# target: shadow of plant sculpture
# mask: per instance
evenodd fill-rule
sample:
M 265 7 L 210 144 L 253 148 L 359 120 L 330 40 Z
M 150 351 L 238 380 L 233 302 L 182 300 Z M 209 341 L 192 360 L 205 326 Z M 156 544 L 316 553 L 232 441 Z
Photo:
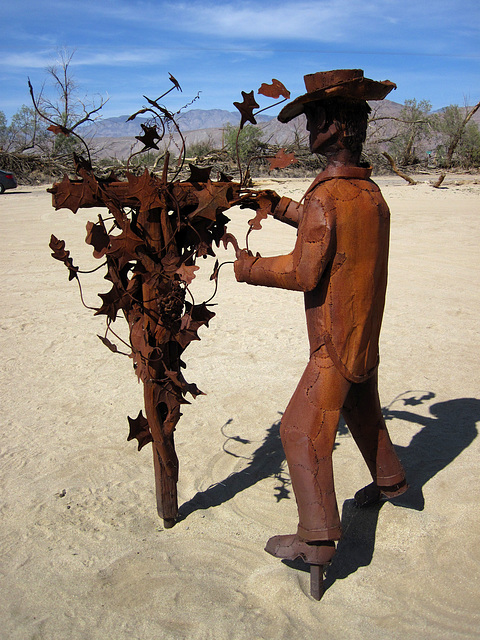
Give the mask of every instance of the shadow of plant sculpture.
M 238 255 L 238 241 L 225 230 L 229 220 L 224 213 L 235 204 L 256 209 L 256 217 L 250 221 L 249 231 L 261 228 L 270 192 L 247 189 L 243 186 L 241 169 L 239 183 L 222 174 L 215 181 L 210 178 L 211 169 L 190 165 L 190 177 L 184 181 L 177 180 L 185 159 L 185 142 L 173 114 L 159 102 L 173 89 L 182 90 L 176 79 L 170 76 L 173 86 L 156 100 L 146 99 L 149 104 L 128 118 L 148 113 L 150 117 L 137 138 L 144 146 L 140 153 L 157 148 L 168 131 L 176 130 L 182 141 L 181 155 L 173 175 L 169 179 L 169 155 L 166 151 L 162 174 L 157 175 L 146 170 L 140 177 L 127 170 L 126 180 L 119 180 L 113 172 L 107 179 L 95 176 L 89 159 L 75 156 L 76 179 L 64 178 L 49 189 L 55 209 L 67 208 L 76 213 L 80 208 L 101 207 L 108 209 L 108 216 L 99 215 L 97 222 L 88 222 L 86 242 L 92 246 L 94 258 L 102 259 L 111 288 L 108 292 L 98 294 L 103 302 L 94 315 L 106 315 L 106 332 L 100 339 L 113 353 L 123 353 L 132 358 L 135 371 L 144 388 L 145 417 L 141 410 L 136 418 L 128 418 L 130 429 L 128 440 L 137 439 L 139 449 L 152 442 L 158 512 L 166 527 L 174 526 L 178 512 L 177 497 L 178 461 L 174 444 L 174 431 L 181 415 L 180 406 L 188 402 L 185 397 L 187 393 L 194 397 L 202 393 L 195 384 L 186 382 L 182 372 L 186 365 L 182 360 L 183 353 L 191 341 L 199 339 L 198 329 L 209 324 L 214 315 L 208 305 L 211 299 L 197 305 L 189 288 L 197 270 L 197 260 L 203 256 L 215 256 L 214 246 L 233 244 Z M 82 294 L 79 277 L 82 272 L 73 263 L 64 241 L 52 235 L 50 245 L 53 257 L 67 265 L 70 280 L 77 279 Z M 244 103 L 234 103 L 241 113 L 240 131 L 246 121 L 256 123 L 253 109 L 258 107 L 252 92 L 244 95 Z M 263 85 L 258 92 L 269 97 L 289 99 L 289 92 L 275 79 L 271 85 Z M 129 326 L 129 340 L 124 342 L 110 326 L 121 312 Z M 272 161 L 276 167 L 288 166 L 294 159 L 282 150 Z M 220 266 L 217 259 L 211 279 L 215 282 L 215 293 Z M 54 133 L 69 135 L 69 130 L 52 125 Z M 113 341 L 123 342 L 122 351 Z

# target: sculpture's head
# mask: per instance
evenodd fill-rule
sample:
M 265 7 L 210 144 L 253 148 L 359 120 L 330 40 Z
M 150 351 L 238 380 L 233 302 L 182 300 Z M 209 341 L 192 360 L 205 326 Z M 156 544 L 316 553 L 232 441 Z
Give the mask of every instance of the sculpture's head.
M 310 147 L 313 153 L 323 153 L 333 145 L 346 148 L 355 154 L 360 154 L 365 137 L 370 109 L 366 100 L 382 100 L 396 85 L 388 80 L 379 82 L 365 78 L 361 69 L 344 69 L 317 73 L 304 76 L 307 93 L 297 98 L 285 106 L 277 117 L 282 122 L 288 122 L 302 113 L 307 116 L 307 127 L 310 132 Z
M 370 107 L 366 101 L 358 100 L 351 100 L 344 98 L 332 98 L 322 101 L 311 102 L 305 105 L 304 110 L 307 120 L 307 128 L 310 133 L 310 148 L 313 153 L 326 154 L 330 148 L 342 148 L 347 149 L 354 155 L 360 155 L 366 136 Z

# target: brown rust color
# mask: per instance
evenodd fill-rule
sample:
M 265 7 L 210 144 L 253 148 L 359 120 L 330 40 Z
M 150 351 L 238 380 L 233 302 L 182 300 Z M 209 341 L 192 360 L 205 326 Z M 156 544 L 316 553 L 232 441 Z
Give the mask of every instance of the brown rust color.
M 287 121 L 302 112 L 306 114 L 312 152 L 323 154 L 328 161 L 325 170 L 317 176 L 305 195 L 303 205 L 284 198 L 272 197 L 270 212 L 275 218 L 298 228 L 296 244 L 290 254 L 269 258 L 255 257 L 245 250 L 235 264 L 236 280 L 251 284 L 304 292 L 310 352 L 310 360 L 282 419 L 281 435 L 297 503 L 299 520 L 296 534 L 274 537 L 267 544 L 266 550 L 277 557 L 291 559 L 302 557 L 315 568 L 312 572 L 312 595 L 319 600 L 322 594 L 322 569 L 317 567 L 332 559 L 335 541 L 341 538 L 341 524 L 335 495 L 332 465 L 332 455 L 339 418 L 343 416 L 364 458 L 373 479 L 373 490 L 358 494 L 358 504 L 363 506 L 383 496 L 390 497 L 406 490 L 405 474 L 392 446 L 381 411 L 377 385 L 378 343 L 386 293 L 389 232 L 389 211 L 377 185 L 370 179 L 371 169 L 360 164 L 361 147 L 364 140 L 369 108 L 365 100 L 382 98 L 393 83 L 379 83 L 363 78 L 362 70 L 340 70 L 306 77 L 307 93 L 285 107 L 278 118 Z
M 305 112 L 312 152 L 326 156 L 327 163 L 299 204 L 272 191 L 250 191 L 221 174 L 219 181 L 211 181 L 209 168 L 192 167 L 189 181 L 168 181 L 168 153 L 161 178 L 147 171 L 139 177 L 128 171 L 126 180 L 96 178 L 89 163 L 77 157 L 77 180 L 65 179 L 51 188 L 55 209 L 107 208 L 109 215 L 87 224 L 87 243 L 93 247 L 93 256 L 105 261 L 111 291 L 99 295 L 103 302 L 95 313 L 107 316 L 107 331 L 99 338 L 113 353 L 121 352 L 110 340 L 111 324 L 121 312 L 129 325 L 129 340 L 124 342 L 144 389 L 145 415 L 129 418 L 130 432 L 128 439 L 138 439 L 138 449 L 152 442 L 158 512 L 167 528 L 175 524 L 178 512 L 177 497 L 178 462 L 173 435 L 188 393 L 195 397 L 203 392 L 183 378 L 182 352 L 214 315 L 205 303 L 190 303 L 185 297 L 201 256 L 214 255 L 213 245 L 232 243 L 236 252 L 235 273 L 238 282 L 287 289 L 304 293 L 310 351 L 310 360 L 281 421 L 281 435 L 297 503 L 299 520 L 296 534 L 272 536 L 264 549 L 275 557 L 292 560 L 299 557 L 310 565 L 311 594 L 317 601 L 323 596 L 323 572 L 335 554 L 335 545 L 342 533 L 333 480 L 332 455 L 339 418 L 343 415 L 374 480 L 354 495 L 359 507 L 402 494 L 407 488 L 404 471 L 394 451 L 381 411 L 377 382 L 378 344 L 386 292 L 389 232 L 389 211 L 377 185 L 371 179 L 371 169 L 359 163 L 369 110 L 366 100 L 381 100 L 396 86 L 389 81 L 377 82 L 364 77 L 361 69 L 316 73 L 305 77 L 307 93 L 286 105 L 277 117 L 284 123 Z M 226 231 L 227 217 L 222 213 L 237 204 L 255 210 L 247 235 L 269 215 L 298 229 L 296 244 L 290 254 L 266 259 L 239 248 L 236 239 Z M 80 272 L 61 240 L 51 236 L 52 256 L 66 265 L 70 279 L 78 279 Z M 243 93 L 243 103 L 234 103 L 241 113 L 241 124 L 255 121 L 253 109 L 258 107 L 252 93 Z M 272 79 L 272 85 L 262 85 L 259 94 L 289 98 L 289 93 L 279 81 Z M 157 148 L 158 129 L 143 126 L 145 149 Z M 282 151 L 274 161 L 274 166 L 285 166 L 295 159 Z M 157 111 L 173 122 L 172 114 L 151 100 Z M 219 268 L 217 261 L 211 278 L 217 280 Z M 144 108 L 129 118 L 149 110 Z
M 174 442 L 174 431 L 181 415 L 180 408 L 187 393 L 194 397 L 202 393 L 195 385 L 187 382 L 183 376 L 182 354 L 191 341 L 199 339 L 197 331 L 215 315 L 205 304 L 194 304 L 185 299 L 187 289 L 198 268 L 195 264 L 197 258 L 207 254 L 215 256 L 213 245 L 236 240 L 226 230 L 227 217 L 222 213 L 252 193 L 246 190 L 240 196 L 240 185 L 222 178 L 218 181 L 209 180 L 210 170 L 192 167 L 191 180 L 166 182 L 166 167 L 163 179 L 146 171 L 141 177 L 128 173 L 126 181 L 120 181 L 113 175 L 107 180 L 98 179 L 84 161 L 79 161 L 77 167 L 79 179 L 71 180 L 67 177 L 50 189 L 55 209 L 66 208 L 76 212 L 81 208 L 105 207 L 115 222 L 108 225 L 101 215 L 97 223 L 87 223 L 87 243 L 92 245 L 95 258 L 106 260 L 107 278 L 113 286 L 108 293 L 100 294 L 103 304 L 95 313 L 107 316 L 107 332 L 101 341 L 115 353 L 121 350 L 106 336 L 115 335 L 110 325 L 121 311 L 129 326 L 128 354 L 132 358 L 137 375 L 144 385 L 145 416 L 140 412 L 137 418 L 129 418 L 130 429 L 129 440 L 137 438 L 139 449 L 152 441 L 158 513 L 168 528 L 175 524 L 178 512 L 177 496 L 178 462 Z M 72 279 L 78 278 L 79 270 L 73 263 L 64 242 L 52 236 L 51 244 L 53 257 L 65 263 Z

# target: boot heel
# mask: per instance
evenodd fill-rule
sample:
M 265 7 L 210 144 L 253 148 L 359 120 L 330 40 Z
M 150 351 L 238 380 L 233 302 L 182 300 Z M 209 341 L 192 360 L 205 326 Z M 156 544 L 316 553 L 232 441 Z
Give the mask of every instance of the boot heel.
M 313 598 L 319 602 L 324 594 L 323 573 L 324 575 L 324 565 L 320 565 L 310 564 L 310 593 Z

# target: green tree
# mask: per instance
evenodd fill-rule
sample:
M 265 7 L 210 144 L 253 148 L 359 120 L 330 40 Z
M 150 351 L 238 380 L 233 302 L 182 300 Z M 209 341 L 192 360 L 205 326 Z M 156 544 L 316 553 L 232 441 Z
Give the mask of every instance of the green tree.
M 429 117 L 431 109 L 431 103 L 426 100 L 407 99 L 398 118 L 394 119 L 398 122 L 398 127 L 394 138 L 389 150 L 398 163 L 405 166 L 418 163 L 425 155 L 420 150 L 421 143 L 430 135 L 432 128 L 432 121 Z
M 441 144 L 437 149 L 437 153 L 438 163 L 445 168 L 452 166 L 457 166 L 465 168 L 469 168 L 480 164 L 480 133 L 477 123 L 470 121 L 468 109 L 462 109 L 456 105 L 450 105 L 444 109 L 442 113 L 436 118 L 436 129 L 441 137 Z
M 45 123 L 41 121 L 33 108 L 23 105 L 13 116 L 9 128 L 9 132 L 11 143 L 11 150 L 20 153 L 24 151 L 35 147 L 44 152 L 49 148 L 48 139 Z
M 47 139 L 46 128 L 44 124 L 40 122 L 38 117 L 33 108 L 23 105 L 12 117 L 9 125 L 4 112 L 0 112 L 0 149 L 6 152 L 21 153 L 27 149 L 31 149 L 37 146 L 44 150 L 42 143 L 45 145 Z
M 0 150 L 6 151 L 7 146 L 8 142 L 8 126 L 7 119 L 4 112 L 0 110 Z
M 232 159 L 237 159 L 237 135 L 238 137 L 238 154 L 241 161 L 246 161 L 253 156 L 260 154 L 265 147 L 261 140 L 263 136 L 263 132 L 259 128 L 252 125 L 245 126 L 239 133 L 238 128 L 228 123 L 224 128 L 224 145 Z
M 469 122 L 465 128 L 464 134 L 457 148 L 457 153 L 462 166 L 467 168 L 478 167 L 480 166 L 480 130 L 476 122 Z
M 465 107 L 463 114 L 457 105 L 451 105 L 446 108 L 436 121 L 437 130 L 441 135 L 444 141 L 445 157 L 443 165 L 446 170 L 452 166 L 457 148 L 461 149 L 467 135 L 469 136 L 469 141 L 475 144 L 476 132 L 471 126 L 470 120 L 480 107 L 480 101 L 472 108 Z M 441 185 L 446 175 L 446 171 L 444 170 L 434 185 L 437 189 Z

